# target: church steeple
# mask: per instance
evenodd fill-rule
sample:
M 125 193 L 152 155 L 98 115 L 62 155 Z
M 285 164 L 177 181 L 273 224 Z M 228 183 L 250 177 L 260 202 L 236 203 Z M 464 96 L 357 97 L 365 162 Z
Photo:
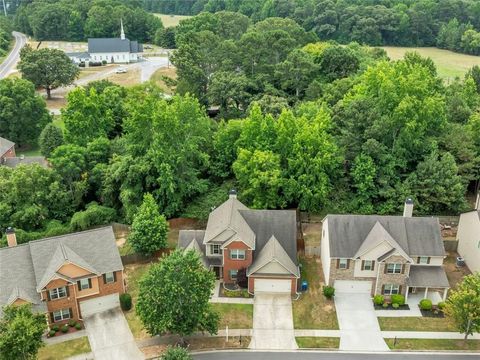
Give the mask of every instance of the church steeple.
M 125 35 L 123 25 L 123 19 L 121 19 L 121 39 L 124 40 L 125 40 Z

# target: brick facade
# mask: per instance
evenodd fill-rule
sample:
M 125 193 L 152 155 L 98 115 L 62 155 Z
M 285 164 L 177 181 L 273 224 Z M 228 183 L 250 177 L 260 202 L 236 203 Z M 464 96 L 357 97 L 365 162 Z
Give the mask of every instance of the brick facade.
M 248 268 L 251 264 L 253 260 L 252 251 L 246 244 L 240 241 L 236 241 L 229 244 L 223 251 L 223 278 L 225 283 L 231 283 L 236 280 L 230 278 L 230 270 L 239 270 L 243 268 Z M 236 260 L 230 258 L 230 252 L 235 249 L 245 250 L 245 260 Z
M 344 269 L 337 268 L 337 259 L 331 259 L 329 285 L 334 286 L 335 280 L 343 280 L 366 281 L 371 281 L 372 285 L 371 294 L 373 295 L 375 291 L 376 282 L 376 278 L 368 277 L 354 277 L 355 262 L 353 259 L 349 259 L 348 268 Z M 374 266 L 378 266 L 377 264 Z
M 99 286 L 99 292 L 93 295 L 84 297 L 77 299 L 78 290 L 77 288 L 77 284 L 70 284 L 63 280 L 57 279 L 52 281 L 46 286 L 46 290 L 42 291 L 42 297 L 45 299 L 47 307 L 49 324 L 52 324 L 52 312 L 64 309 L 71 309 L 71 318 L 77 321 L 81 321 L 82 319 L 79 302 L 97 297 L 105 296 L 116 293 L 120 294 L 124 292 L 124 286 L 123 271 L 115 272 L 116 281 L 112 283 L 106 284 L 105 283 L 102 275 L 97 277 Z M 62 299 L 48 300 L 48 290 L 56 288 L 68 285 L 68 295 Z M 70 320 L 66 320 L 54 323 L 60 325 L 68 322 Z
M 11 158 L 16 156 L 15 149 L 15 147 L 13 146 L 3 154 L 0 155 L 0 160 L 3 160 L 5 158 Z

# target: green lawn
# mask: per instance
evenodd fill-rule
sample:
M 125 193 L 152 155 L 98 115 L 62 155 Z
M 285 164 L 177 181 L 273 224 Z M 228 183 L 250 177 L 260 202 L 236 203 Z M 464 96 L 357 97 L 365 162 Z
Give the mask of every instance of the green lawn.
M 320 259 L 310 259 L 302 258 L 300 261 L 302 265 L 302 274 L 301 279 L 307 279 L 309 287 L 308 291 L 297 300 L 293 302 L 293 311 L 294 327 L 297 329 L 338 329 L 338 325 L 335 308 L 333 300 L 327 300 L 322 293 L 323 274 Z
M 16 152 L 16 156 L 22 156 L 20 155 L 29 156 L 41 156 L 41 154 L 39 146 L 36 144 L 33 146 L 32 146 L 25 150 L 19 149 Z
M 382 331 L 435 331 L 456 332 L 457 330 L 452 320 L 449 317 L 441 318 L 413 317 L 399 317 L 395 318 L 385 317 L 379 317 L 378 320 Z
M 339 348 L 340 338 L 336 337 L 295 337 L 296 341 L 299 348 L 320 348 L 337 349 Z
M 165 28 L 170 27 L 174 27 L 178 25 L 181 20 L 186 19 L 191 17 L 192 16 L 176 15 L 175 15 L 155 13 L 154 15 L 159 18 L 161 19 L 162 23 Z
M 394 347 L 394 339 L 385 339 L 386 342 L 390 349 L 415 350 L 480 350 L 480 340 L 469 340 L 465 343 L 463 340 L 443 339 L 396 339 L 396 344 Z
M 229 329 L 249 329 L 253 327 L 253 305 L 249 304 L 225 304 L 215 303 L 211 306 L 220 314 L 220 318 L 219 329 L 224 329 L 228 325 Z
M 38 360 L 55 360 L 66 359 L 69 357 L 86 353 L 90 352 L 91 350 L 87 337 L 84 337 L 72 340 L 71 340 L 56 344 L 46 346 L 40 349 L 38 356 Z
M 463 77 L 468 70 L 475 65 L 480 65 L 480 56 L 476 56 L 457 53 L 451 51 L 430 47 L 388 47 L 381 47 L 385 49 L 389 57 L 393 60 L 397 60 L 402 58 L 406 52 L 412 51 L 416 51 L 425 57 L 430 57 L 434 62 L 436 64 L 439 76 L 449 81 L 450 81 L 456 77 Z

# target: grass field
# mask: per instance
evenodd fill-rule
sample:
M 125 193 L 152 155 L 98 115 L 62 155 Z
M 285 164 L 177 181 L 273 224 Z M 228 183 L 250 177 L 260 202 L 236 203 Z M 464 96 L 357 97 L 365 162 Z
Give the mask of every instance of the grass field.
M 154 82 L 163 90 L 165 94 L 172 94 L 172 89 L 168 87 L 165 83 L 162 78 L 162 76 L 165 76 L 170 78 L 174 80 L 177 78 L 176 72 L 176 68 L 172 66 L 171 66 L 167 68 L 165 67 L 161 68 L 154 72 L 150 79 L 150 80 Z
M 91 351 L 87 336 L 82 338 L 71 340 L 56 344 L 46 346 L 40 349 L 38 356 L 38 360 L 55 360 L 66 359 L 72 356 L 83 354 Z
M 458 330 L 450 317 L 440 318 L 416 317 L 379 317 L 378 319 L 380 327 L 382 331 L 438 331 L 455 332 Z
M 161 19 L 162 22 L 164 27 L 173 27 L 178 25 L 181 20 L 186 19 L 192 17 L 190 16 L 176 15 L 172 15 L 155 13 L 154 15 Z
M 340 338 L 328 337 L 296 337 L 296 341 L 299 348 L 322 348 L 337 349 L 339 348 Z
M 411 350 L 476 350 L 480 350 L 480 340 L 469 340 L 465 343 L 463 340 L 443 339 L 397 339 L 394 346 L 394 339 L 385 339 L 386 342 L 390 349 Z
M 456 77 L 463 77 L 468 70 L 475 65 L 480 65 L 480 56 L 475 56 L 457 53 L 451 51 L 430 47 L 391 47 L 387 46 L 381 48 L 385 49 L 389 57 L 393 60 L 402 59 L 406 52 L 416 51 L 423 56 L 431 58 L 434 62 L 436 64 L 439 76 L 448 81 L 452 80 Z

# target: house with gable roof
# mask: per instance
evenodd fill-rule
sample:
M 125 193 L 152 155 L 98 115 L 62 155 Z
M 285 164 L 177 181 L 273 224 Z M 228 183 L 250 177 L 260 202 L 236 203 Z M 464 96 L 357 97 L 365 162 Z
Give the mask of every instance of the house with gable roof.
M 388 297 L 395 294 L 405 295 L 406 299 L 413 294 L 417 297 L 431 299 L 434 304 L 446 299 L 449 283 L 442 263 L 446 256 L 438 218 L 430 217 L 413 217 L 413 201 L 407 198 L 403 216 L 353 215 L 327 215 L 322 222 L 321 256 L 326 285 L 334 286 L 337 292 L 367 293 L 373 296 L 379 294 Z
M 180 230 L 179 235 L 178 246 L 184 249 L 197 251 L 200 255 L 204 265 L 216 273 L 217 278 L 228 284 L 236 283 L 239 270 L 245 269 L 248 280 L 248 290 L 251 294 L 258 292 L 275 292 L 296 294 L 297 290 L 297 284 L 300 274 L 297 257 L 297 229 L 296 210 L 251 210 L 238 200 L 236 192 L 232 190 L 229 195 L 229 199 L 212 211 L 209 215 L 207 226 L 205 230 Z
M 122 262 L 116 245 L 112 226 L 33 241 L 17 245 L 14 229 L 10 228 L 6 231 L 8 247 L 0 248 L 0 317 L 3 306 L 30 303 L 34 311 L 46 313 L 49 325 L 66 323 L 71 319 L 81 322 L 85 316 L 119 306 L 119 295 L 125 291 Z

